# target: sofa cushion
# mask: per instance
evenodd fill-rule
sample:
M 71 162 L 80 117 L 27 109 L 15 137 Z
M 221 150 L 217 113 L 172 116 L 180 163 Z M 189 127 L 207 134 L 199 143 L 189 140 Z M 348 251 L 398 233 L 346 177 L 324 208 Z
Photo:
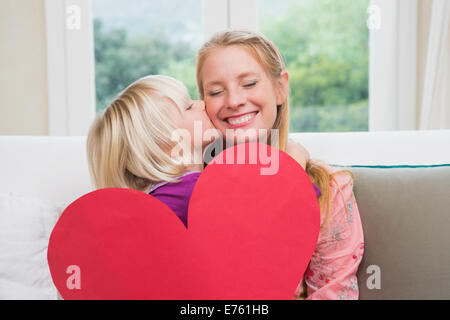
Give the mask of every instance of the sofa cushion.
M 57 290 L 53 284 L 47 262 L 47 249 L 50 234 L 59 216 L 63 210 L 63 204 L 50 204 L 39 199 L 27 197 L 14 193 L 0 193 L 0 300 L 7 299 L 57 299 Z
M 355 174 L 354 191 L 361 217 L 364 232 L 365 252 L 358 271 L 358 277 L 361 299 L 450 299 L 450 165 L 437 165 L 435 166 L 399 166 L 389 167 L 379 166 L 367 167 L 361 166 L 345 167 Z M 380 288 L 377 290 L 375 278 L 379 267 L 380 274 Z

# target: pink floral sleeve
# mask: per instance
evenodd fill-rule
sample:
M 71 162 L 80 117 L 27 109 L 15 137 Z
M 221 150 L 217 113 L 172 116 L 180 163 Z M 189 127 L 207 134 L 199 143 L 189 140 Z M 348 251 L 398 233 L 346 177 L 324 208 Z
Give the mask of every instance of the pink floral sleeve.
M 363 232 L 359 213 L 353 191 L 353 179 L 347 174 L 341 173 L 334 176 L 336 182 L 331 183 L 332 203 L 330 222 L 327 222 L 325 215 L 321 215 L 321 226 L 317 245 L 303 278 L 296 291 L 294 297 L 297 298 L 302 295 L 302 288 L 306 287 L 306 300 L 332 299 L 336 300 L 341 299 L 358 299 L 358 286 L 356 273 L 364 252 L 364 245 Z

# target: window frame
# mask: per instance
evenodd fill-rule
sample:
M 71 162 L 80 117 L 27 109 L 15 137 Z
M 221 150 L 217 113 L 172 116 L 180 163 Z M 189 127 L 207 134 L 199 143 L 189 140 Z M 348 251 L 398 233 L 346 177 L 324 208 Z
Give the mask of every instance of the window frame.
M 380 28 L 369 31 L 369 131 L 410 130 L 415 130 L 417 117 L 416 110 L 417 71 L 418 11 L 418 0 L 371 0 L 371 5 L 378 7 L 380 11 Z
M 96 94 L 95 87 L 95 68 L 92 0 L 45 0 L 47 43 L 47 56 L 49 111 L 49 135 L 87 135 L 89 127 L 95 117 Z M 380 6 L 382 10 L 382 29 L 369 31 L 369 131 L 384 130 L 414 129 L 416 119 L 415 96 L 410 94 L 416 90 L 416 71 L 417 59 L 415 51 L 405 60 L 404 53 L 417 46 L 417 0 L 372 0 L 372 4 Z M 225 28 L 245 28 L 258 31 L 258 0 L 248 0 L 244 2 L 237 0 L 203 0 L 204 34 L 205 40 L 214 33 Z M 78 5 L 81 10 L 81 27 L 78 31 L 66 28 L 67 8 L 72 5 Z M 390 66 L 394 69 L 388 76 L 385 71 Z
M 45 0 L 45 6 L 46 18 L 47 50 L 48 94 L 48 117 L 49 135 L 56 136 L 72 136 L 87 135 L 89 127 L 95 116 L 95 66 L 91 0 Z M 72 6 L 77 6 L 80 10 L 79 28 L 70 28 L 66 25 L 73 12 L 67 10 Z

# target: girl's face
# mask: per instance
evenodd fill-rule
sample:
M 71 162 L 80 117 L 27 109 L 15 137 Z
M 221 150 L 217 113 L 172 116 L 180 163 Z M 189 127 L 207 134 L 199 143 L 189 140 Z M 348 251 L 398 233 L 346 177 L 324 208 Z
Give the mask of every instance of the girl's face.
M 201 147 L 201 151 L 211 142 L 209 138 L 205 137 L 205 133 L 208 129 L 211 133 L 216 131 L 211 121 L 206 113 L 205 108 L 205 103 L 201 100 L 191 100 L 189 97 L 188 103 L 184 108 L 183 112 L 177 116 L 176 121 L 178 128 L 185 129 L 189 133 L 191 142 L 191 148 L 197 148 Z
M 248 129 L 254 129 L 257 134 L 259 129 L 269 130 L 273 127 L 277 114 L 277 105 L 281 105 L 286 97 L 287 90 L 277 90 L 263 68 L 253 56 L 245 49 L 239 46 L 233 45 L 227 47 L 215 49 L 205 60 L 201 72 L 206 110 L 215 127 L 224 135 L 232 133 L 235 141 L 240 138 L 253 140 L 257 138 L 244 132 Z M 287 72 L 285 76 L 281 76 L 277 83 L 283 88 L 287 88 Z M 244 129 L 239 132 L 234 131 L 237 129 Z

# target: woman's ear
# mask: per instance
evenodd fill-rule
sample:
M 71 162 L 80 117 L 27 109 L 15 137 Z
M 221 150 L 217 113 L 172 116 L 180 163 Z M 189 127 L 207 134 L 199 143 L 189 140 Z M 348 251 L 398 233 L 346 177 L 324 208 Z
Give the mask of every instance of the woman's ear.
M 283 70 L 280 74 L 280 75 L 277 81 L 278 86 L 277 95 L 277 99 L 276 104 L 278 105 L 282 105 L 285 101 L 288 95 L 289 86 L 289 82 L 288 80 L 289 78 L 287 70 Z

